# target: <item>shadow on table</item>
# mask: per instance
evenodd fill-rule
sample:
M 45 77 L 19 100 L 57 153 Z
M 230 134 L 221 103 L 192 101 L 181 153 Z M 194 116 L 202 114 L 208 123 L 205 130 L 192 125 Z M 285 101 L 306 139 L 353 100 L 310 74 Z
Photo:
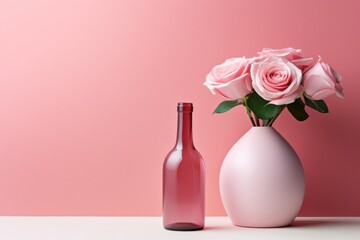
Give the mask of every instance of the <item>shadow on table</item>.
M 215 231 L 222 230 L 230 229 L 234 227 L 233 225 L 228 225 L 230 226 L 206 226 L 205 225 L 204 230 L 208 231 L 209 229 L 210 231 L 215 230 Z
M 355 222 L 350 219 L 343 220 L 331 219 L 296 219 L 292 225 L 289 227 L 300 228 L 308 228 L 315 227 L 313 228 L 326 227 L 332 226 L 335 227 L 341 227 L 348 226 L 350 227 L 355 226 L 359 226 L 360 228 L 360 223 L 359 221 Z
M 309 228 L 307 229 L 316 228 L 323 228 L 321 227 L 327 228 L 331 227 L 336 228 L 340 227 L 341 228 L 347 227 L 352 228 L 357 225 L 360 229 L 360 222 L 359 220 L 355 221 L 351 218 L 347 218 L 349 219 L 296 219 L 293 223 L 292 225 L 283 228 L 292 228 L 296 229 L 301 228 Z M 277 228 L 260 228 L 242 227 L 238 227 L 231 224 L 225 226 L 224 225 L 220 226 L 205 226 L 204 230 L 208 231 L 209 230 L 216 230 L 214 231 L 233 229 L 231 230 L 240 229 L 280 229 L 283 227 Z

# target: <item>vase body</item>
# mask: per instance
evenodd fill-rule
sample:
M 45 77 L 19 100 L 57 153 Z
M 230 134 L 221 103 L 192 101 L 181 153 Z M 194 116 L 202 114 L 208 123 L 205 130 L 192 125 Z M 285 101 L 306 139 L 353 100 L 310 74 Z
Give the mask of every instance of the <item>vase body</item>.
M 225 209 L 229 217 L 234 225 L 248 227 L 281 227 L 291 225 L 300 210 L 303 200 L 305 192 L 305 180 L 303 168 L 297 154 L 287 141 L 272 127 L 253 127 L 241 138 L 234 145 L 227 154 L 221 167 L 219 183 L 221 198 Z
M 200 154 L 194 147 L 192 136 L 192 103 L 179 103 L 178 108 L 178 118 L 177 141 L 173 150 L 169 153 L 165 159 L 163 167 L 163 224 L 165 229 L 182 231 L 195 230 L 200 230 L 204 228 L 205 210 L 205 167 L 204 162 Z

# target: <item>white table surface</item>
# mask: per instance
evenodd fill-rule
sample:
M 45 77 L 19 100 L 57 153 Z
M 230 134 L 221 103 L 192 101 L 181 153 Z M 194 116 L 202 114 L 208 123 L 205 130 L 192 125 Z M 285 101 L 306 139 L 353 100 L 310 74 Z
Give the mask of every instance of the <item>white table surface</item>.
M 349 239 L 360 240 L 360 217 L 298 217 L 291 227 L 281 228 L 267 228 L 263 229 L 255 228 L 246 228 L 233 226 L 227 217 L 207 217 L 205 223 L 205 229 L 201 231 L 182 232 L 165 230 L 162 225 L 162 217 L 0 217 L 0 240 L 94 240 L 126 240 L 139 239 L 150 240 L 173 239 L 190 240 L 194 239 L 209 240 L 215 239 L 222 240 L 234 239 L 239 240 L 243 239 L 248 240 L 259 239 L 263 240 L 270 239 L 279 240 L 284 239 L 289 240 L 296 239 L 327 240 L 336 239 L 345 240 Z

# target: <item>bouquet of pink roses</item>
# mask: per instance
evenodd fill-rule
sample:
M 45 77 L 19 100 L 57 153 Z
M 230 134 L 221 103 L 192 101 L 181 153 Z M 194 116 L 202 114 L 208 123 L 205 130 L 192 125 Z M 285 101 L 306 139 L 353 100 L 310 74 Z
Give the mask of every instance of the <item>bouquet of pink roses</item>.
M 340 84 L 341 76 L 334 71 L 328 64 L 324 63 L 320 57 L 317 62 L 313 62 L 313 58 L 306 58 L 302 56 L 300 49 L 287 48 L 283 49 L 270 49 L 266 48 L 261 51 L 257 57 L 249 58 L 244 57 L 228 59 L 223 63 L 214 67 L 207 76 L 204 85 L 208 87 L 213 94 L 217 93 L 227 99 L 227 100 L 219 104 L 213 113 L 223 113 L 238 105 L 243 105 L 246 109 L 253 126 L 271 126 L 280 114 L 286 108 L 298 121 L 305 121 L 309 116 L 305 110 L 305 105 L 322 113 L 327 113 L 328 109 L 323 99 L 330 95 L 335 94 L 343 99 L 344 95 Z

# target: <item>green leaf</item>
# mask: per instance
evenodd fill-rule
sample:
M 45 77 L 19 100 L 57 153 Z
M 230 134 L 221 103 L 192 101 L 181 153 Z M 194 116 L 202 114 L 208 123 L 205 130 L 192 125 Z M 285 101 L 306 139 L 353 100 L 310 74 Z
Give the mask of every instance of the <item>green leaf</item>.
M 326 104 L 323 100 L 314 100 L 310 98 L 311 97 L 305 95 L 305 104 L 308 106 L 321 113 L 327 113 L 329 112 L 328 108 Z
M 307 119 L 309 116 L 305 110 L 305 105 L 301 98 L 297 98 L 293 103 L 287 105 L 287 108 L 290 113 L 299 121 L 303 121 Z
M 248 106 L 253 112 L 257 117 L 264 120 L 273 118 L 279 114 L 281 110 L 281 106 L 272 104 L 262 98 L 254 91 L 254 92 L 249 95 L 249 98 L 247 102 Z
M 240 105 L 243 103 L 239 100 L 234 100 L 232 101 L 224 101 L 218 105 L 216 109 L 215 109 L 213 113 L 224 113 L 228 111 L 234 107 L 238 105 Z

